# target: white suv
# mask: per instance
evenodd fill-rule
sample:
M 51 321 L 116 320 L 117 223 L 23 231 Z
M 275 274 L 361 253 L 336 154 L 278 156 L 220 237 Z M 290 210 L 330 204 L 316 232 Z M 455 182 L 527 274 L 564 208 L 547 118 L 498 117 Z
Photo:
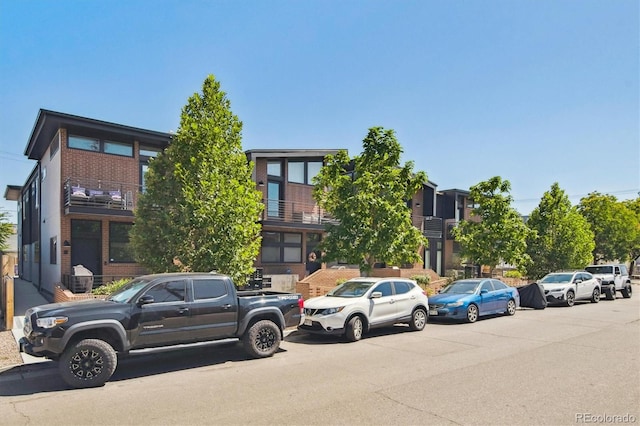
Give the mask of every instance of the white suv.
M 624 298 L 630 298 L 632 294 L 632 288 L 630 279 L 626 265 L 622 264 L 611 264 L 607 265 L 590 265 L 584 269 L 592 274 L 601 281 L 602 291 L 606 293 L 608 299 L 613 301 L 616 297 L 616 291 L 620 291 Z
M 573 306 L 576 300 L 590 300 L 594 303 L 598 303 L 600 299 L 600 282 L 591 273 L 582 271 L 572 271 L 568 272 L 558 272 L 548 274 L 538 282 L 543 288 L 548 304 L 564 304 L 567 306 Z
M 344 335 L 350 342 L 360 340 L 363 334 L 373 328 L 392 325 L 396 323 L 407 323 L 412 330 L 423 330 L 428 320 L 428 299 L 425 291 L 418 286 L 415 281 L 402 278 L 382 278 L 362 277 L 349 280 L 333 289 L 327 295 L 305 300 L 304 305 L 305 320 L 303 324 L 299 326 L 299 330 L 311 333 Z

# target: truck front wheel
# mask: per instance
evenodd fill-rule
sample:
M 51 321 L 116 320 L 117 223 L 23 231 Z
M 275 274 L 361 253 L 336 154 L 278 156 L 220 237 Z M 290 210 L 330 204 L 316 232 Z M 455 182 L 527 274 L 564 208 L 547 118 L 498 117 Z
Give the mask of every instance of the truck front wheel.
M 250 355 L 257 358 L 268 357 L 272 356 L 278 349 L 280 344 L 281 338 L 280 330 L 276 324 L 269 320 L 261 320 L 252 325 L 245 333 L 242 340 L 245 351 Z
M 117 366 L 117 356 L 112 346 L 103 340 L 95 339 L 84 339 L 66 348 L 59 360 L 58 368 L 63 380 L 69 385 L 76 388 L 100 387 L 111 377 Z

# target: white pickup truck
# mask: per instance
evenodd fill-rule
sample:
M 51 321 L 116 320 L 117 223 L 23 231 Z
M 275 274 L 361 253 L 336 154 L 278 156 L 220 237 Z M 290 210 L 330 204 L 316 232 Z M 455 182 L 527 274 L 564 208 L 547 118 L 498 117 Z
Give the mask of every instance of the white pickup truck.
M 630 298 L 632 294 L 632 288 L 629 274 L 626 265 L 622 264 L 606 264 L 601 265 L 590 265 L 584 269 L 594 275 L 601 283 L 602 292 L 605 293 L 608 300 L 614 300 L 616 297 L 616 291 L 620 291 L 624 298 Z

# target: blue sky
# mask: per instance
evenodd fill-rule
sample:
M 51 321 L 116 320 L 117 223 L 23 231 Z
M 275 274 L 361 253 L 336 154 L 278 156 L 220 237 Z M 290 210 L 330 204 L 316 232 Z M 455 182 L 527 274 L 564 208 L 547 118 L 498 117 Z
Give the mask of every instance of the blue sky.
M 35 165 L 22 155 L 39 109 L 43 108 L 158 131 L 177 130 L 181 108 L 209 74 L 214 74 L 228 95 L 234 112 L 243 122 L 243 148 L 347 148 L 352 156 L 360 153 L 368 127 L 377 126 L 394 129 L 404 149 L 403 161 L 410 160 L 442 189 L 465 188 L 497 175 L 511 182 L 515 209 L 527 215 L 556 181 L 575 205 L 588 192 L 610 193 L 621 199 L 635 198 L 640 190 L 640 9 L 638 0 L 548 0 L 284 1 L 98 0 L 94 1 L 0 1 L 0 190 L 9 184 L 22 185 Z M 1 198 L 0 208 L 13 214 L 17 206 Z

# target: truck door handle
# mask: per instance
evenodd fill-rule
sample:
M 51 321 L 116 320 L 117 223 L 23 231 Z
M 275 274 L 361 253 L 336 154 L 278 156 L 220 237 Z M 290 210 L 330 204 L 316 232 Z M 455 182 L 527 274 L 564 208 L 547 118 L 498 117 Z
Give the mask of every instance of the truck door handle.
M 231 304 L 226 304 L 222 306 L 222 309 L 227 310 L 231 308 Z
M 185 307 L 183 307 L 178 309 L 178 313 L 181 314 L 181 315 L 189 312 L 189 308 Z

